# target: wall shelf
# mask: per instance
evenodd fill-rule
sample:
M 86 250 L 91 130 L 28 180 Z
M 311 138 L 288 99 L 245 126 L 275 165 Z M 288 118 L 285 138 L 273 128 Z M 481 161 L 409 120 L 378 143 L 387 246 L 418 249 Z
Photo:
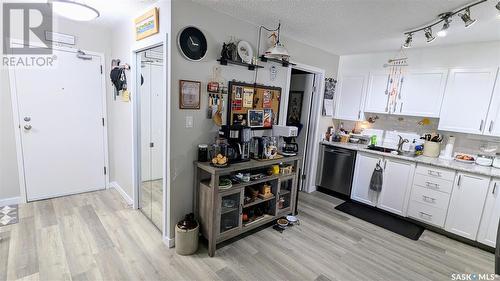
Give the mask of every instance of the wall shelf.
M 216 60 L 222 65 L 226 65 L 230 64 L 242 66 L 246 67 L 251 71 L 255 70 L 257 68 L 263 68 L 263 66 L 258 65 L 254 64 L 250 64 L 243 62 L 236 61 L 230 60 L 226 60 L 221 58 Z
M 284 67 L 288 67 L 290 65 L 297 65 L 295 64 L 290 62 L 282 59 L 268 58 L 263 55 L 259 57 L 262 62 L 267 62 L 269 61 L 279 63 Z

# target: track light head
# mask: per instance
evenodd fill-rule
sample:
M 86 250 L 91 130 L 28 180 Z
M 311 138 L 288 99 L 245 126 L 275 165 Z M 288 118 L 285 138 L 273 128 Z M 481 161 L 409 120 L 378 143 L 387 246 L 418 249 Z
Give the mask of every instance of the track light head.
M 447 36 L 447 31 L 450 25 L 451 19 L 447 18 L 445 18 L 444 21 L 445 21 L 441 30 L 436 33 L 438 37 L 443 37 Z
M 466 28 L 467 28 L 473 25 L 476 21 L 476 19 L 472 19 L 470 16 L 470 10 L 468 7 L 463 14 L 459 14 L 459 15 L 464 22 Z
M 432 42 L 436 39 L 432 34 L 432 30 L 431 28 L 427 28 L 425 31 L 425 35 L 427 43 L 431 43 Z
M 411 45 L 413 38 L 413 34 L 411 33 L 409 34 L 408 34 L 406 39 L 405 40 L 404 44 L 401 46 L 404 48 L 410 48 L 411 46 Z
M 498 13 L 497 17 L 500 18 L 500 1 L 495 5 L 497 6 L 495 6 L 498 11 Z

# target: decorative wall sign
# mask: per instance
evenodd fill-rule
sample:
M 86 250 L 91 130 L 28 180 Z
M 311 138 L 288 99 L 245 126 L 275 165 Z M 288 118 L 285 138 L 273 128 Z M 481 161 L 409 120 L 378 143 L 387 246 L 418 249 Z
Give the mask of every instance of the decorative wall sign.
M 264 111 L 262 110 L 248 110 L 248 112 L 249 126 L 253 128 L 256 127 L 264 127 Z
M 179 109 L 200 109 L 201 82 L 197 81 L 181 80 L 179 82 L 180 95 L 179 104 Z
M 155 34 L 159 33 L 159 13 L 158 8 L 155 7 L 146 13 L 139 17 L 135 19 L 135 25 L 136 41 L 138 41 Z

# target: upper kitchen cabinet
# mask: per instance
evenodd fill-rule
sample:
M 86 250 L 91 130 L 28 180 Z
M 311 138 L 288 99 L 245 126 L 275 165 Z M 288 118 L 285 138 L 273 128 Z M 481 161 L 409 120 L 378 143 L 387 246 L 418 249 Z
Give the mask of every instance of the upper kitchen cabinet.
M 363 111 L 362 106 L 364 96 L 366 79 L 366 75 L 362 74 L 345 74 L 340 76 L 339 83 L 339 89 L 336 102 L 335 118 L 338 119 L 350 120 L 354 121 L 361 120 Z
M 370 73 L 369 77 L 368 88 L 365 105 L 364 112 L 377 113 L 389 113 L 388 102 L 388 94 L 387 90 L 388 84 L 388 79 L 389 75 L 386 73 Z
M 405 74 L 398 106 L 395 113 L 410 116 L 433 117 L 439 117 L 445 89 L 448 70 L 444 69 L 437 69 L 435 70 L 409 71 L 406 76 Z
M 497 72 L 497 68 L 486 68 L 482 69 L 454 69 L 450 70 L 443 103 L 441 110 L 438 130 L 478 134 L 482 134 L 485 128 L 488 127 L 486 120 L 495 82 Z
M 495 86 L 488 113 L 486 125 L 484 129 L 484 134 L 492 136 L 500 137 L 500 71 L 498 73 Z

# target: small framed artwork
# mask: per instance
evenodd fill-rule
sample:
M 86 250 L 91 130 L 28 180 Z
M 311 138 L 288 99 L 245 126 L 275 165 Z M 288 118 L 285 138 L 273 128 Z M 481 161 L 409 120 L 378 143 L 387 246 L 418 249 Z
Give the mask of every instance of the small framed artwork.
M 302 107 L 304 92 L 302 91 L 290 91 L 290 92 L 287 117 L 287 125 L 295 125 L 300 124 L 301 121 Z
M 198 81 L 180 80 L 179 81 L 180 96 L 179 103 L 179 109 L 200 109 L 201 82 Z
M 135 19 L 135 25 L 136 41 L 138 41 L 155 34 L 159 33 L 159 15 L 158 8 L 155 7 L 147 12 L 141 16 Z
M 263 110 L 264 112 L 263 127 L 266 128 L 271 128 L 273 126 L 272 109 L 265 109 Z
M 236 125 L 247 126 L 247 114 L 243 114 L 235 113 L 237 114 L 233 114 L 233 125 Z
M 248 113 L 249 127 L 254 128 L 259 127 L 263 127 L 264 125 L 264 110 L 248 110 Z

